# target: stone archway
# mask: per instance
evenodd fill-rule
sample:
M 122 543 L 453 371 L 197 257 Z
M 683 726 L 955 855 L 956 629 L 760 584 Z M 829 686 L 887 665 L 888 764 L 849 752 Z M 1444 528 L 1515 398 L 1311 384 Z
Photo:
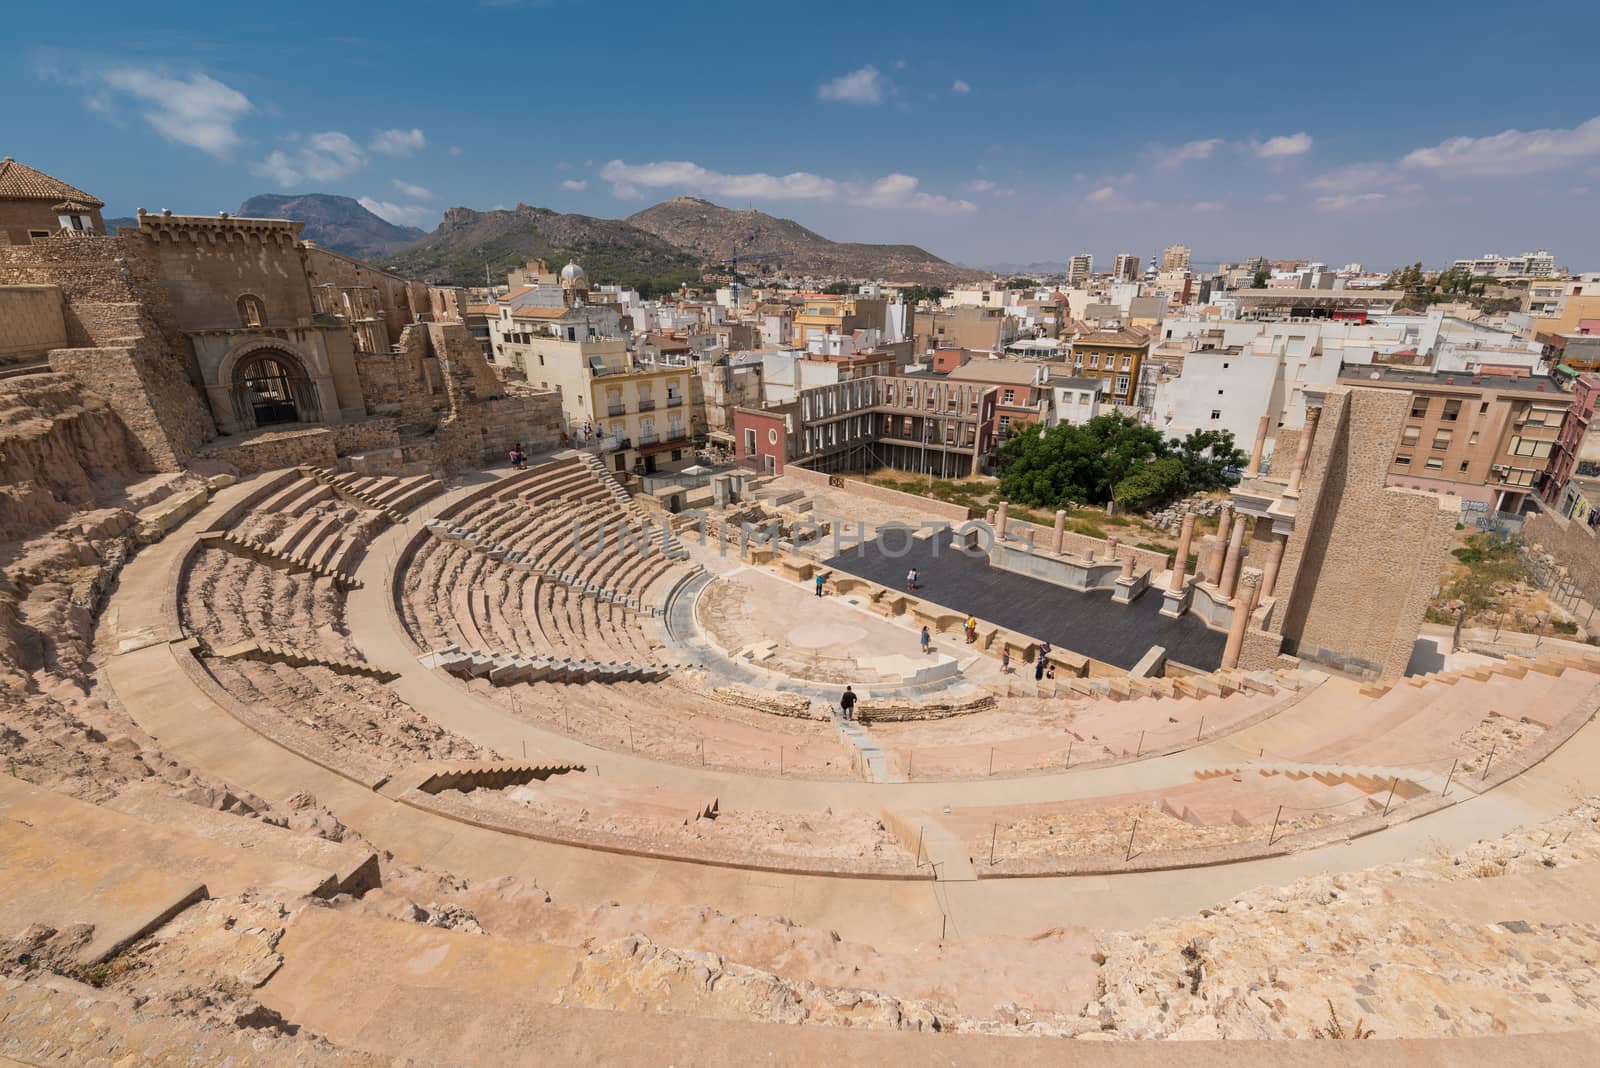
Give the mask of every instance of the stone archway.
M 247 428 L 318 421 L 320 414 L 317 391 L 301 360 L 282 349 L 268 347 L 256 349 L 240 357 L 233 365 L 229 386 L 234 413 L 241 425 Z

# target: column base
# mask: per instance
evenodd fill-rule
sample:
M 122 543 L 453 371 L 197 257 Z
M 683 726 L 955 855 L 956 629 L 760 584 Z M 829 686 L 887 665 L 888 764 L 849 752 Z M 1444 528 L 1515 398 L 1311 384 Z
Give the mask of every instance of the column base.
M 1193 581 L 1185 583 L 1181 591 L 1175 593 L 1169 589 L 1163 592 L 1163 603 L 1159 614 L 1168 618 L 1179 618 L 1188 611 L 1193 591 Z

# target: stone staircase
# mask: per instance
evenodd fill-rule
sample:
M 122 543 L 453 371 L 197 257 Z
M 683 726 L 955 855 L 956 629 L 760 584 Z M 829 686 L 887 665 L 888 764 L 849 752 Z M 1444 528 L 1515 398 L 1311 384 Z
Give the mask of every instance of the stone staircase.
M 613 475 L 597 457 L 589 453 L 584 453 L 581 460 L 617 502 L 634 518 L 642 520 L 647 518 L 644 512 L 634 501 L 631 495 L 618 483 Z M 668 558 L 674 560 L 688 560 L 688 554 L 668 523 L 662 523 L 659 529 L 653 528 L 651 543 Z
M 672 668 L 659 664 L 640 664 L 632 662 L 604 662 L 581 658 L 538 657 L 488 653 L 448 646 L 431 652 L 420 658 L 424 666 L 441 668 L 463 679 L 486 678 L 496 686 L 528 682 L 584 683 L 591 682 L 633 682 L 656 681 L 669 675 Z
M 1560 677 L 1568 668 L 1600 673 L 1600 653 L 1562 653 L 1543 657 L 1507 656 L 1504 661 L 1481 664 L 1439 672 L 1409 676 L 1394 682 L 1369 684 L 1361 688 L 1362 695 L 1377 698 L 1400 684 L 1418 688 L 1434 683 L 1453 685 L 1462 680 L 1486 681 L 1497 676 L 1518 679 L 1525 677 L 1530 671 Z
M 1282 691 L 1299 692 L 1313 688 L 1326 679 L 1324 674 L 1297 669 L 1247 672 L 1231 668 L 1203 674 L 1167 677 L 1148 677 L 1120 676 L 1096 678 L 1074 677 L 1058 681 L 1058 693 L 1063 688 L 1073 694 L 1116 701 L 1140 698 L 1193 698 L 1225 696 L 1240 692 L 1274 694 Z M 1033 685 L 1027 681 L 1006 681 L 1008 689 Z
M 1314 779 L 1326 786 L 1349 785 L 1380 798 L 1393 787 L 1397 798 L 1403 800 L 1431 792 L 1436 793 L 1442 790 L 1445 776 L 1431 771 L 1409 767 L 1264 760 L 1209 768 L 1195 772 L 1196 779 L 1205 780 L 1240 775 L 1251 772 L 1266 776 L 1281 775 L 1290 780 Z
M 342 499 L 359 507 L 380 512 L 392 523 L 399 524 L 404 522 L 409 511 L 442 491 L 444 485 L 436 479 L 429 478 L 377 480 L 385 484 L 381 496 L 358 484 L 368 481 L 365 477 L 352 473 L 341 473 L 325 468 L 303 466 L 298 469 L 301 474 L 330 488 Z
M 397 678 L 399 674 L 368 663 L 307 653 L 272 644 L 245 641 L 213 650 L 211 655 L 221 659 L 245 659 L 254 661 L 283 663 L 295 667 L 319 666 L 341 675 L 369 677 L 385 683 Z
M 206 546 L 226 549 L 264 564 L 332 579 L 340 589 L 349 590 L 361 588 L 362 584 L 352 573 L 316 563 L 300 552 L 283 552 L 258 539 L 243 537 L 228 531 L 207 531 L 199 534 L 199 541 Z

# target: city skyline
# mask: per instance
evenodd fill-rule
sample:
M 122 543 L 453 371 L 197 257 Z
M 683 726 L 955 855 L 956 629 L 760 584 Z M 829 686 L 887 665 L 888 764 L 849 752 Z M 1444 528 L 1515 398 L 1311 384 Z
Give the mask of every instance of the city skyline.
M 1118 251 L 1147 257 L 1170 243 L 1188 244 L 1199 264 L 1261 255 L 1390 266 L 1545 247 L 1576 271 L 1600 258 L 1600 118 L 1581 90 L 1583 27 L 1600 28 L 1600 14 L 1576 4 L 1556 6 L 1574 32 L 1551 38 L 1496 8 L 1440 25 L 1425 12 L 1384 8 L 1384 22 L 1362 23 L 1359 12 L 1202 16 L 1177 7 L 1132 29 L 1114 14 L 1075 13 L 1057 35 L 1019 36 L 1016 26 L 1053 15 L 1049 8 L 961 26 L 929 9 L 861 12 L 842 25 L 775 12 L 665 20 L 672 46 L 662 48 L 651 8 L 614 8 L 615 32 L 591 42 L 592 12 L 496 0 L 473 9 L 474 28 L 505 22 L 516 32 L 420 33 L 424 8 L 350 35 L 329 35 L 325 9 L 285 3 L 266 22 L 210 12 L 199 30 L 190 5 L 170 5 L 164 17 L 91 3 L 98 44 L 62 47 L 42 10 L 17 13 L 22 60 L 0 76 L 18 109 L 2 151 L 101 195 L 111 216 L 147 210 L 230 211 L 254 193 L 351 195 L 388 220 L 431 230 L 451 205 L 483 210 L 522 203 L 615 219 L 679 194 L 794 219 L 838 241 L 911 242 L 961 264 L 1061 262 L 1084 250 L 1107 266 Z M 1510 63 L 1521 42 L 1547 71 L 1534 88 L 1481 90 L 1454 77 Z M 1204 75 L 1171 56 L 1209 57 Z M 761 62 L 767 48 L 804 59 Z

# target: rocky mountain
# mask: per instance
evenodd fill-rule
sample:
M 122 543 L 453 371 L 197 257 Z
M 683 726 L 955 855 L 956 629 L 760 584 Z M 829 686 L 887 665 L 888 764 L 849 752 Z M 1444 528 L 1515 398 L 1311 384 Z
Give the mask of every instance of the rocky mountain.
M 106 217 L 104 221 L 106 233 L 115 236 L 121 228 L 136 228 L 139 220 L 135 217 Z
M 326 248 L 364 259 L 381 259 L 425 236 L 426 232 L 416 227 L 396 225 L 373 213 L 352 197 L 324 194 L 308 194 L 288 196 L 266 194 L 249 198 L 240 207 L 237 214 L 245 217 L 289 219 L 306 223 L 301 236 Z
M 519 203 L 515 209 L 479 212 L 463 207 L 449 208 L 437 230 L 381 261 L 388 267 L 417 278 L 459 285 L 482 285 L 486 274 L 502 282 L 507 269 L 531 258 L 544 258 L 554 269 L 570 260 L 581 262 L 594 282 L 623 284 L 653 296 L 700 277 L 700 257 L 627 222 L 558 212 Z
M 914 245 L 835 242 L 793 221 L 752 210 L 734 210 L 692 197 L 678 197 L 629 216 L 625 221 L 711 263 L 727 259 L 736 247 L 747 252 L 784 252 L 779 261 L 786 273 L 828 275 L 924 283 L 944 283 L 981 280 L 987 273 L 954 265 Z

